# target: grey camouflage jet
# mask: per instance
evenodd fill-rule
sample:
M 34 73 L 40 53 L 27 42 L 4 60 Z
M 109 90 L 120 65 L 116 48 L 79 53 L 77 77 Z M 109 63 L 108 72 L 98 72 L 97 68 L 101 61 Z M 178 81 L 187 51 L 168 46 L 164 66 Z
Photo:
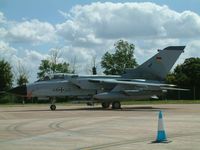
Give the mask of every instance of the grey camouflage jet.
M 129 99 L 137 100 L 142 99 L 146 99 L 150 98 L 155 95 L 158 96 L 162 96 L 165 91 L 170 90 L 183 90 L 185 89 L 176 88 L 175 85 L 167 84 L 164 83 L 165 78 L 173 66 L 180 55 L 184 50 L 185 46 L 170 46 L 158 51 L 159 52 L 142 64 L 136 68 L 125 69 L 125 73 L 119 76 L 111 75 L 87 75 L 65 74 L 55 74 L 51 76 L 47 76 L 42 80 L 37 81 L 33 83 L 13 88 L 9 92 L 14 94 L 27 97 L 48 97 L 51 102 L 50 109 L 55 111 L 56 107 L 55 103 L 56 101 L 56 97 L 74 96 L 81 97 L 90 97 L 92 102 L 100 102 L 103 108 L 109 108 L 111 104 L 113 109 L 117 109 L 121 108 L 121 101 Z

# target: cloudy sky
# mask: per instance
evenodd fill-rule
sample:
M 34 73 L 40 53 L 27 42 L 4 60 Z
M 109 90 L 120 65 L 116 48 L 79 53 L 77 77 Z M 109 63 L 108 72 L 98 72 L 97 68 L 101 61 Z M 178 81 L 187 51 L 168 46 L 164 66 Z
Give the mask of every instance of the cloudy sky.
M 60 61 L 66 61 L 72 64 L 75 58 L 76 62 L 77 73 L 85 74 L 89 73 L 88 67 L 91 67 L 92 58 L 96 56 L 98 68 L 101 74 L 99 63 L 103 54 L 107 51 L 113 52 L 113 44 L 121 38 L 135 45 L 135 56 L 139 64 L 140 64 L 156 53 L 156 49 L 162 49 L 170 45 L 186 45 L 185 53 L 180 58 L 178 63 L 182 63 L 186 57 L 200 57 L 200 0 L 162 0 L 158 1 L 154 0 L 148 1 L 112 0 L 114 1 L 68 0 L 19 0 L 15 1 L 11 0 L 0 0 L 0 57 L 10 62 L 14 69 L 20 62 L 28 71 L 31 82 L 36 80 L 38 67 L 42 59 L 48 58 L 51 50 L 58 47 L 61 51 L 61 56 Z

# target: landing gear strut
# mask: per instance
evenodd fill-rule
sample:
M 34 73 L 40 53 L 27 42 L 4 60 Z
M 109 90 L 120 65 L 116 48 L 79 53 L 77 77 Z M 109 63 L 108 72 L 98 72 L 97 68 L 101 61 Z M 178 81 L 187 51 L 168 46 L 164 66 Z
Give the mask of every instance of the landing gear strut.
M 119 101 L 116 101 L 112 102 L 112 109 L 121 109 L 121 103 Z
M 54 97 L 50 97 L 50 99 L 51 103 L 50 108 L 52 111 L 56 110 L 56 104 L 55 106 L 56 98 Z

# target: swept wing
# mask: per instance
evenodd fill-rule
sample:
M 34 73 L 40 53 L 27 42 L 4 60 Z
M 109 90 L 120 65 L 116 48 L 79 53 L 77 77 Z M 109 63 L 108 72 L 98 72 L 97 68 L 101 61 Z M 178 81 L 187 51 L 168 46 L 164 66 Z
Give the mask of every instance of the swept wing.
M 170 84 L 166 84 L 157 82 L 157 83 L 145 81 L 129 80 L 124 80 L 108 79 L 89 79 L 90 82 L 104 83 L 117 84 L 133 85 L 148 86 L 156 86 L 160 87 L 164 86 L 173 87 L 176 85 Z

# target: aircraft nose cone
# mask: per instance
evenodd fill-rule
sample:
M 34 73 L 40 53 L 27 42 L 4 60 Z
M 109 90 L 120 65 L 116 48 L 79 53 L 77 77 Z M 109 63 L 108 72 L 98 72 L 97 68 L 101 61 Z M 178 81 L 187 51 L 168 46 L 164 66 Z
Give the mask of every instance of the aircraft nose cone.
M 21 85 L 23 86 L 20 86 L 13 88 L 7 92 L 17 95 L 26 96 L 27 94 L 27 86 L 25 85 Z

